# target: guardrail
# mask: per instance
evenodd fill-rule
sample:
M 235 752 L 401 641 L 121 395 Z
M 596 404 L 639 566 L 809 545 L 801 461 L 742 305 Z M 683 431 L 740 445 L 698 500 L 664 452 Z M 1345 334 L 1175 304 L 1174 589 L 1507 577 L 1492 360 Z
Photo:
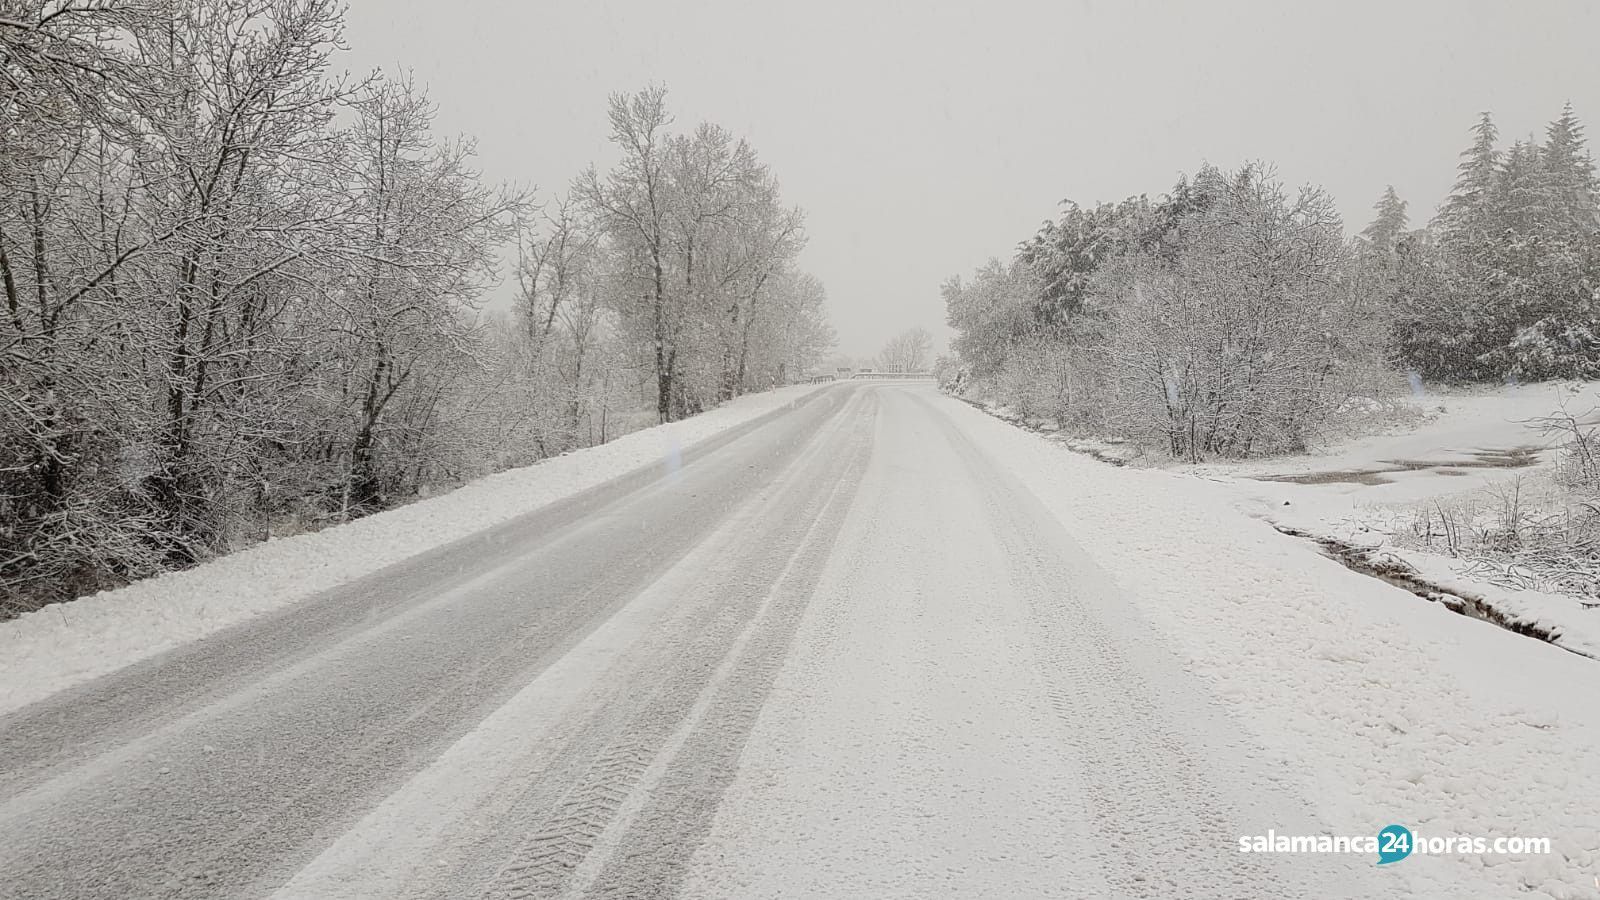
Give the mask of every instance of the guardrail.
M 811 376 L 807 379 L 808 383 L 822 383 L 843 380 L 934 380 L 932 372 L 858 372 L 847 375 L 842 375 L 834 373 L 824 373 Z
M 851 380 L 930 380 L 934 377 L 931 372 L 858 372 L 851 376 Z

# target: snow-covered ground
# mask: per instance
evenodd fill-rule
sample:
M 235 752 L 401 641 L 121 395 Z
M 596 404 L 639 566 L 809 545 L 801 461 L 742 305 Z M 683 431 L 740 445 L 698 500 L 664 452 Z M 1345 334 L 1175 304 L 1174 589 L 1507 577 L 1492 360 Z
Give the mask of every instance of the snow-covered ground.
M 1383 872 L 1398 883 L 1389 895 L 1440 897 L 1593 897 L 1600 850 L 1593 797 L 1600 796 L 1600 698 L 1595 691 L 1600 663 L 1452 612 L 1329 560 L 1308 542 L 1286 537 L 1262 519 L 1280 515 L 1282 501 L 1314 509 L 1306 521 L 1321 525 L 1355 509 L 1359 485 L 1247 484 L 1237 471 L 1201 478 L 1182 470 L 1114 469 L 962 406 L 955 415 L 987 454 L 1011 466 L 1098 564 L 1112 573 L 1131 609 L 1177 647 L 1189 671 L 1202 677 L 1269 752 L 1276 779 L 1314 802 L 1335 833 L 1373 831 L 1395 821 L 1424 834 L 1551 837 L 1556 852 L 1546 856 L 1416 856 Z M 1527 406 L 1521 393 L 1443 401 L 1448 412 L 1415 434 L 1373 438 L 1326 459 L 1285 462 L 1284 471 L 1478 448 L 1532 443 L 1517 424 Z M 1419 480 L 1407 473 L 1396 484 Z
M 1551 477 L 1562 435 L 1542 427 L 1538 420 L 1564 411 L 1583 421 L 1592 421 L 1600 396 L 1600 384 L 1552 383 L 1423 394 L 1414 401 L 1426 418 L 1390 432 L 1337 443 L 1314 455 L 1232 464 L 1214 464 L 1178 469 L 1228 485 L 1242 510 L 1298 533 L 1331 538 L 1407 567 L 1432 585 L 1480 598 L 1514 621 L 1556 635 L 1557 644 L 1600 658 L 1600 609 L 1586 607 L 1581 598 L 1554 590 L 1509 585 L 1495 575 L 1507 565 L 1456 557 L 1400 539 L 1429 508 L 1495 514 L 1504 503 L 1520 501 L 1527 508 L 1556 492 Z
M 672 464 L 687 447 L 789 405 L 821 387 L 800 385 L 746 396 L 702 415 L 629 434 L 615 441 L 484 478 L 449 493 L 321 531 L 272 540 L 188 570 L 165 575 L 42 609 L 0 624 L 0 715 L 50 694 L 367 575 L 642 468 Z
M 1315 483 L 1295 485 L 1326 488 L 1315 496 L 1339 496 L 1358 504 L 1395 504 L 1475 490 L 1503 479 L 1506 469 L 1483 455 L 1526 450 L 1536 461 L 1548 460 L 1561 437 L 1538 427 L 1535 420 L 1566 409 L 1579 417 L 1593 412 L 1600 399 L 1600 384 L 1546 383 L 1442 392 L 1429 390 L 1410 399 L 1419 414 L 1414 422 L 1399 425 L 1392 431 L 1333 443 L 1315 454 L 1269 460 L 1193 467 L 1197 473 L 1251 477 L 1292 477 Z

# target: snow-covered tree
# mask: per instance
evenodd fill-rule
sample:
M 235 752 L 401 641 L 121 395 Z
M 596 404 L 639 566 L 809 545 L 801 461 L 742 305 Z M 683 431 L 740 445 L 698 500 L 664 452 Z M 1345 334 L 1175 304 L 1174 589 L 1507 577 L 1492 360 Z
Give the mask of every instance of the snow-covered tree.
M 1015 348 L 1039 330 L 1036 313 L 1043 287 L 1035 265 L 1019 260 L 1008 265 L 992 258 L 967 280 L 954 275 L 940 287 L 947 311 L 947 322 L 956 332 L 952 347 L 974 378 L 990 378 L 1001 371 Z
M 1555 225 L 1565 231 L 1582 234 L 1591 233 L 1600 225 L 1596 175 L 1593 160 L 1585 144 L 1584 131 L 1569 102 L 1564 107 L 1561 115 L 1547 127 L 1547 138 L 1540 155 L 1542 183 L 1545 203 Z
M 587 443 L 589 403 L 606 328 L 604 312 L 604 275 L 599 232 L 585 216 L 578 200 L 569 193 L 549 203 L 534 226 L 525 230 L 520 239 L 517 277 L 518 356 L 521 361 L 515 382 L 523 385 L 521 421 L 541 457 Z
M 1536 378 L 1600 374 L 1600 318 L 1594 285 L 1600 272 L 1594 171 L 1576 115 L 1569 105 L 1549 127 L 1544 145 L 1519 139 L 1501 155 L 1493 145 L 1495 134 L 1485 115 L 1464 158 L 1457 188 L 1434 224 L 1438 243 L 1420 246 L 1406 258 L 1414 267 L 1406 276 L 1420 292 L 1405 296 L 1396 330 L 1396 349 L 1405 365 L 1433 378 L 1460 379 Z
M 1230 174 L 1207 168 L 1198 177 L 1215 201 L 1179 222 L 1180 251 L 1172 263 L 1152 254 L 1136 254 L 1097 277 L 1097 289 L 1110 295 L 1117 313 L 1109 339 L 1111 421 L 1130 434 L 1161 443 L 1173 456 L 1187 458 L 1300 450 L 1343 396 L 1339 376 L 1354 318 L 1339 284 L 1347 259 L 1338 216 L 1325 192 L 1307 186 L 1291 197 L 1264 166 L 1249 166 Z
M 662 422 L 671 418 L 675 408 L 675 380 L 679 371 L 677 339 L 682 332 L 682 298 L 674 298 L 668 288 L 670 245 L 668 231 L 674 199 L 666 170 L 668 128 L 672 121 L 665 104 L 665 87 L 654 86 L 630 96 L 616 95 L 610 99 L 611 142 L 622 152 L 622 162 L 603 178 L 593 166 L 576 181 L 575 190 L 588 203 L 617 246 L 619 257 L 633 262 L 617 272 L 625 280 L 618 293 L 629 299 L 620 306 L 624 321 L 650 342 L 657 390 L 657 413 Z
M 791 271 L 805 240 L 800 212 L 782 205 L 776 180 L 748 144 L 715 125 L 703 124 L 688 134 L 671 134 L 664 89 L 650 88 L 636 94 L 615 96 L 611 101 L 612 141 L 622 151 L 623 161 L 604 177 L 592 169 L 580 178 L 575 189 L 604 232 L 604 246 L 616 284 L 611 292 L 622 331 L 649 348 L 658 420 L 670 421 L 753 387 L 752 347 L 781 345 L 783 316 L 769 315 L 772 289 L 782 275 Z M 812 336 L 820 331 L 810 326 L 792 333 Z
M 434 107 L 408 78 L 378 82 L 357 101 L 359 116 L 351 134 L 352 179 L 347 191 L 354 204 L 345 225 L 349 236 L 341 249 L 343 277 L 331 295 L 336 313 L 329 329 L 340 338 L 330 357 L 346 412 L 347 441 L 337 453 L 348 461 L 340 501 L 342 511 L 379 508 L 416 487 L 436 458 L 426 424 L 437 417 L 437 398 L 471 361 L 477 300 L 497 276 L 494 249 L 508 239 L 524 201 L 521 196 L 483 183 L 471 166 L 474 149 L 470 142 L 437 143 L 431 132 Z
M 1500 180 L 1500 157 L 1496 145 L 1498 131 L 1489 112 L 1483 112 L 1474 128 L 1472 144 L 1460 156 L 1455 184 L 1449 197 L 1441 208 L 1437 222 L 1446 233 L 1458 238 L 1478 238 L 1492 227 L 1488 222 L 1489 206 Z
M 1370 246 L 1381 253 L 1392 253 L 1397 241 L 1405 232 L 1408 219 L 1405 201 L 1401 200 L 1394 188 L 1391 184 L 1374 205 L 1375 218 L 1361 233 Z
M 0 3 L 0 616 L 196 561 L 285 529 L 296 530 L 371 512 L 460 480 L 612 437 L 643 424 L 641 414 L 675 417 L 746 390 L 769 386 L 806 367 L 832 344 L 821 286 L 798 270 L 803 216 L 781 203 L 776 179 L 745 143 L 712 125 L 674 136 L 658 87 L 612 102 L 612 127 L 624 158 L 611 173 L 580 178 L 573 197 L 550 201 L 536 222 L 523 194 L 486 181 L 473 166 L 473 142 L 436 137 L 431 104 L 410 79 L 336 75 L 345 15 L 338 0 L 164 0 L 158 3 Z M 478 303 L 501 277 L 497 255 L 520 232 L 516 313 L 486 315 Z
M 931 361 L 932 337 L 926 330 L 920 327 L 913 327 L 896 335 L 887 342 L 878 357 L 878 364 L 884 371 L 895 372 L 920 372 L 925 370 Z

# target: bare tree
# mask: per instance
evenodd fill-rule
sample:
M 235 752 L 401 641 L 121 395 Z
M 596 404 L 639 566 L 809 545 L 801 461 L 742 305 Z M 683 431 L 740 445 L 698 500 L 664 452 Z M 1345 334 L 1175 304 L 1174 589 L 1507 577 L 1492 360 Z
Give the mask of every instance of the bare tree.
M 532 388 L 529 397 L 535 435 L 542 456 L 578 444 L 587 402 L 586 384 L 602 330 L 603 299 L 599 235 L 584 217 L 578 200 L 571 194 L 557 199 L 542 215 L 538 233 L 525 233 L 519 246 L 518 305 Z
M 574 190 L 590 203 L 613 237 L 638 264 L 625 273 L 627 301 L 622 305 L 632 320 L 641 321 L 652 345 L 659 421 L 670 421 L 674 408 L 682 298 L 672 296 L 668 288 L 669 221 L 675 199 L 666 170 L 667 129 L 673 121 L 665 109 L 665 87 L 652 86 L 633 95 L 613 95 L 610 101 L 611 140 L 623 154 L 622 162 L 603 179 L 593 167 L 579 177 Z
M 888 342 L 880 353 L 878 363 L 885 371 L 896 372 L 921 372 L 926 370 L 931 360 L 930 356 L 932 340 L 928 332 L 920 327 L 914 327 L 897 335 Z
M 331 298 L 341 314 L 333 329 L 346 339 L 337 358 L 351 370 L 341 379 L 354 406 L 353 432 L 346 448 L 345 510 L 385 505 L 385 491 L 403 488 L 423 449 L 418 428 L 432 413 L 427 403 L 414 403 L 385 418 L 402 390 L 426 397 L 439 390 L 425 382 L 449 376 L 452 367 L 447 360 L 469 358 L 476 301 L 495 275 L 494 248 L 509 237 L 526 201 L 520 194 L 483 185 L 470 165 L 474 150 L 470 143 L 434 144 L 430 129 L 434 108 L 408 78 L 378 83 L 357 102 L 360 116 L 352 134 L 354 179 L 348 193 L 357 202 L 349 223 L 350 239 L 342 249 L 350 274 Z M 380 457 L 385 449 L 401 454 L 407 465 L 385 471 Z

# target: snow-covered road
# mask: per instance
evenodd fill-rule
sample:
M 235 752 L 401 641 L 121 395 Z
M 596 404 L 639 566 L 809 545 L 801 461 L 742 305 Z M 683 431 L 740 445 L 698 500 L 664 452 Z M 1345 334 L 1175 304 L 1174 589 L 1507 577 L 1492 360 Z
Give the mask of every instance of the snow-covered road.
M 1234 690 L 1203 653 L 1211 633 L 1153 624 L 1116 566 L 996 454 L 1033 440 L 921 385 L 843 385 L 811 394 L 784 413 L 685 452 L 679 464 L 620 480 L 282 610 L 40 700 L 0 720 L 0 897 L 40 899 L 64 897 L 795 897 L 1356 896 L 1469 882 L 1467 869 L 1430 870 L 1420 881 L 1400 882 L 1362 855 L 1241 855 L 1239 835 L 1365 833 L 1389 822 L 1324 820 L 1327 809 L 1375 814 L 1358 784 L 1337 782 L 1389 736 L 1354 732 L 1338 754 L 1293 739 L 1303 722 L 1269 704 L 1296 704 L 1293 660 L 1283 663 L 1284 698 L 1259 683 Z M 1520 676 L 1565 678 L 1589 664 L 1539 646 Z M 1392 634 L 1363 661 L 1368 675 L 1418 650 Z M 1523 766 L 1564 738 L 1513 733 Z M 1585 761 L 1553 792 L 1584 791 L 1595 772 Z M 1361 629 L 1365 593 L 1332 628 Z M 1206 614 L 1222 622 L 1247 601 L 1232 597 Z M 1279 563 L 1295 570 L 1304 552 L 1285 543 Z M 1588 708 L 1571 737 L 1587 740 Z

